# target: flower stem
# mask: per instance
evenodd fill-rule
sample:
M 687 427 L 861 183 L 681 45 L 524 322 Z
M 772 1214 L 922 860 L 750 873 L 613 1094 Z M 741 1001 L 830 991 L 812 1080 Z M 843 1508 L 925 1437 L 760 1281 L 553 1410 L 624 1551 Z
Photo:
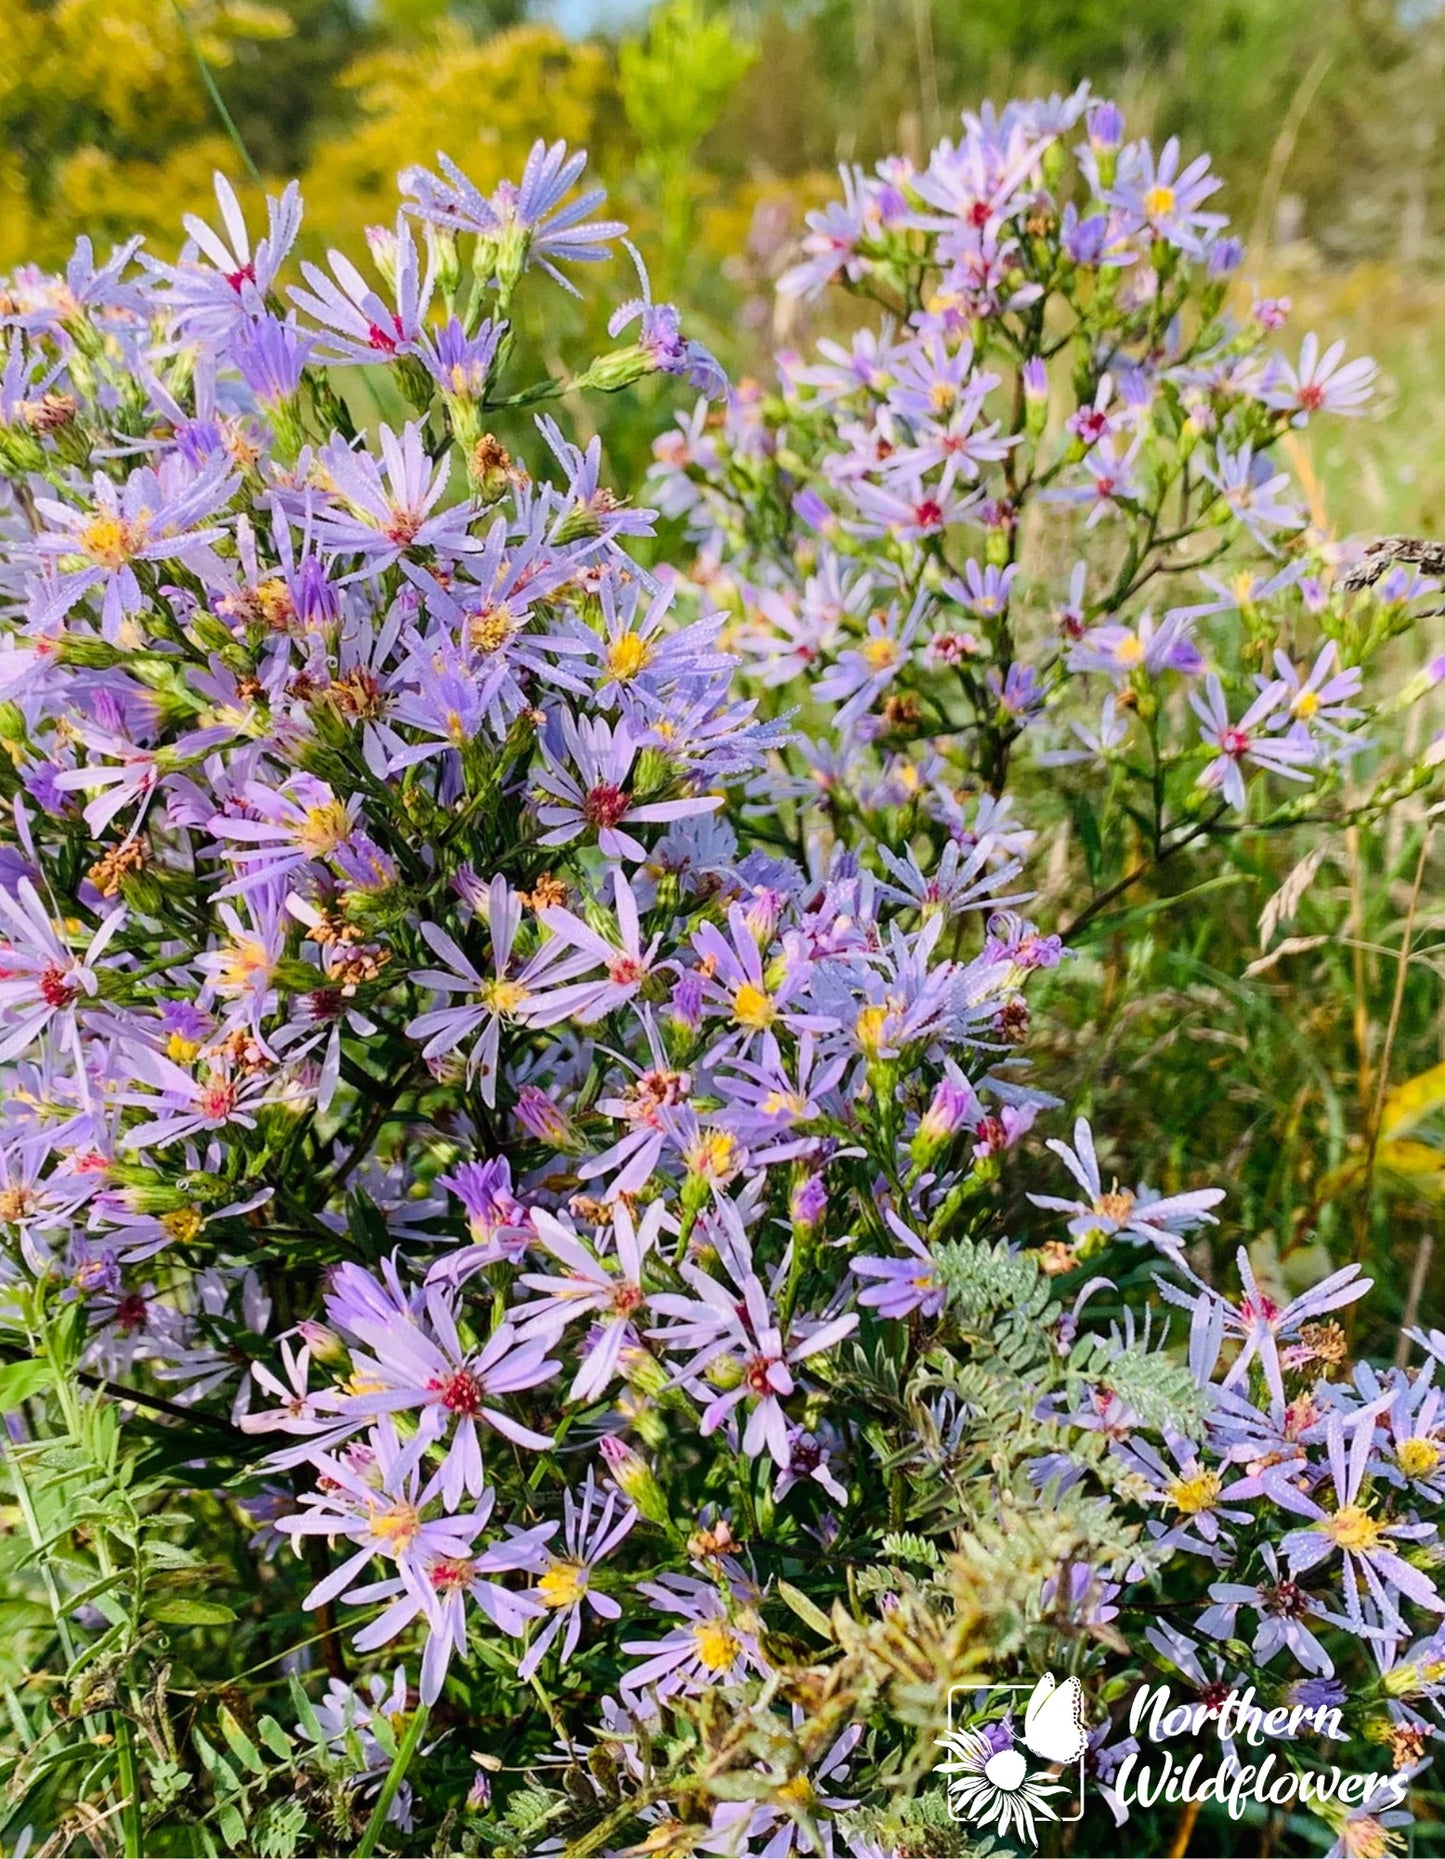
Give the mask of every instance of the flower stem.
M 422 1736 L 429 1714 L 429 1706 L 420 1703 L 393 1758 L 364 1833 L 355 1853 L 354 1859 L 371 1859 L 394 1799 Z

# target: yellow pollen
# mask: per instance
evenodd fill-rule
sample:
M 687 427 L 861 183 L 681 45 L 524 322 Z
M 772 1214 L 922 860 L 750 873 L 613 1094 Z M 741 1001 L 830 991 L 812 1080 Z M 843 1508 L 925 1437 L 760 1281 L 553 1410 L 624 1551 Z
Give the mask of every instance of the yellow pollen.
M 1320 696 L 1315 690 L 1304 688 L 1297 693 L 1291 704 L 1292 713 L 1298 718 L 1308 719 L 1316 715 L 1320 707 Z
M 269 962 L 264 946 L 253 938 L 235 943 L 223 953 L 218 972 L 218 984 L 226 992 L 246 992 L 255 986 L 269 974 Z
M 413 1542 L 421 1527 L 420 1515 L 415 1507 L 403 1501 L 398 1501 L 388 1509 L 379 1513 L 371 1520 L 371 1536 L 388 1547 L 393 1554 L 399 1554 Z
M 1325 1520 L 1323 1527 L 1327 1535 L 1343 1550 L 1368 1551 L 1376 1546 L 1385 1527 L 1358 1505 L 1346 1505 Z
M 359 1397 L 383 1391 L 385 1383 L 354 1372 L 343 1385 L 346 1393 L 354 1397 Z
M 710 1620 L 697 1623 L 692 1629 L 699 1661 L 709 1672 L 720 1673 L 730 1670 L 741 1650 L 741 1642 L 725 1620 Z
M 932 410 L 937 414 L 942 414 L 950 411 L 956 403 L 957 393 L 954 383 L 944 380 L 937 380 L 932 385 L 929 392 L 929 399 Z
M 273 629 L 280 630 L 291 624 L 297 617 L 294 603 L 285 581 L 279 578 L 272 578 L 258 585 L 255 591 L 257 605 L 266 624 Z
M 1167 1489 L 1168 1498 L 1182 1514 L 1189 1516 L 1197 1515 L 1212 1508 L 1220 1494 L 1222 1483 L 1218 1474 L 1209 1470 L 1202 1470 L 1174 1481 Z
M 878 672 L 888 669 L 899 661 L 901 654 L 898 642 L 886 635 L 868 639 L 861 647 L 861 655 L 870 670 Z
M 559 1609 L 574 1605 L 580 1601 L 587 1588 L 588 1582 L 587 1569 L 573 1561 L 559 1560 L 540 1577 L 538 1584 L 538 1594 L 548 1608 Z
M 877 1056 L 881 1049 L 889 1010 L 883 1005 L 870 1005 L 859 1012 L 855 1025 L 855 1035 L 864 1052 L 871 1056 Z
M 751 983 L 745 982 L 734 993 L 732 1005 L 734 1021 L 739 1025 L 752 1030 L 764 1030 L 774 1023 L 777 1011 L 771 996 Z
M 1137 635 L 1130 633 L 1121 640 L 1115 650 L 1116 662 L 1122 667 L 1132 668 L 1141 663 L 1145 656 L 1145 647 Z
M 736 1169 L 736 1143 L 726 1131 L 711 1131 L 704 1134 L 698 1144 L 691 1150 L 686 1158 L 691 1171 L 704 1178 L 727 1179 Z
M 481 990 L 482 1005 L 503 1016 L 511 1016 L 530 996 L 530 991 L 519 982 L 498 978 L 487 983 Z
M 633 678 L 648 665 L 652 657 L 652 650 L 649 644 L 638 635 L 630 632 L 624 634 L 613 643 L 607 654 L 607 668 L 618 681 L 626 681 Z
M 27 1218 L 37 1210 L 38 1203 L 33 1191 L 25 1187 L 17 1187 L 0 1191 L 0 1222 L 15 1223 Z
M 508 642 L 515 628 L 515 619 L 509 607 L 501 605 L 474 616 L 469 626 L 469 640 L 477 650 L 487 654 L 494 653 Z
M 801 1773 L 792 1777 L 775 1791 L 779 1799 L 788 1804 L 806 1811 L 812 1807 L 816 1800 L 816 1792 L 809 1778 Z
M 1439 1465 L 1443 1451 L 1436 1442 L 1419 1436 L 1405 1439 L 1397 1445 L 1395 1454 L 1399 1468 L 1408 1478 L 1423 1478 L 1429 1476 Z
M 1135 1203 L 1135 1197 L 1131 1191 L 1117 1187 L 1098 1196 L 1094 1204 L 1094 1211 L 1102 1217 L 1118 1223 L 1127 1219 L 1131 1212 Z
M 787 1114 L 797 1117 L 802 1117 L 806 1110 L 806 1103 L 800 1094 L 775 1090 L 768 1093 L 759 1107 L 765 1115 L 776 1116 Z
M 144 513 L 133 521 L 110 515 L 98 515 L 86 526 L 80 537 L 82 547 L 99 566 L 111 569 L 120 569 L 146 544 L 149 531 L 149 513 Z
M 1144 197 L 1144 205 L 1146 216 L 1152 219 L 1162 218 L 1173 212 L 1176 202 L 1176 194 L 1173 188 L 1162 185 L 1157 185 L 1147 191 Z
M 337 799 L 308 809 L 297 830 L 297 843 L 311 857 L 328 857 L 348 840 L 351 830 L 351 823 L 344 804 Z
M 200 1042 L 189 1039 L 178 1032 L 172 1032 L 167 1042 L 167 1055 L 175 1062 L 182 1065 L 190 1064 L 200 1049 Z
M 186 1206 L 174 1210 L 162 1216 L 159 1222 L 171 1237 L 183 1244 L 193 1240 L 200 1232 L 204 1223 L 202 1214 L 194 1207 Z

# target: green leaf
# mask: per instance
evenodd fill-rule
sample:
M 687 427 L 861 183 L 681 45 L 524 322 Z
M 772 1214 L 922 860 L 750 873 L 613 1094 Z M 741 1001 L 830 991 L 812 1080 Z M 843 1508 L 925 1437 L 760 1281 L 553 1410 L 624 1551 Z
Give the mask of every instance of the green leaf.
M 259 1751 L 230 1710 L 223 1705 L 218 1712 L 219 1725 L 229 1747 L 243 1765 L 253 1773 L 260 1775 L 265 1773 L 265 1766 Z
M 184 1626 L 204 1626 L 225 1624 L 236 1619 L 235 1611 L 223 1604 L 176 1597 L 155 1601 L 147 1608 L 150 1618 L 161 1624 Z
M 777 1591 L 780 1597 L 800 1619 L 824 1640 L 831 1640 L 833 1636 L 832 1627 L 828 1617 L 809 1597 L 785 1580 L 778 1580 Z
M 293 1753 L 293 1745 L 291 1739 L 275 1718 L 269 1715 L 264 1715 L 257 1722 L 257 1732 L 265 1746 L 282 1761 L 289 1761 Z
M 308 1695 L 295 1675 L 291 1674 L 289 1678 L 289 1689 L 302 1727 L 308 1737 L 318 1745 L 325 1744 L 327 1740 Z
M 53 1384 L 54 1376 L 51 1364 L 45 1359 L 33 1358 L 23 1361 L 7 1363 L 0 1367 L 0 1411 L 9 1412 L 25 1401 L 43 1392 Z

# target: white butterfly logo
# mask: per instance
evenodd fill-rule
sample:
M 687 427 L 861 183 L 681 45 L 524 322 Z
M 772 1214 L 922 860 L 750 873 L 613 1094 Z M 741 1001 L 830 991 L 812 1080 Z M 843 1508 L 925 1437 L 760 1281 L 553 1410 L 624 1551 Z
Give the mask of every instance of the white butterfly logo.
M 1049 1763 L 1064 1765 L 1071 1764 L 1081 1756 L 1088 1742 L 1088 1732 L 1083 1721 L 1083 1695 L 1079 1679 L 1071 1676 L 1058 1684 L 1050 1672 L 1038 1680 L 1026 1706 L 1022 1740 L 1035 1756 Z
M 995 1827 L 1006 1837 L 1014 1828 L 1031 1846 L 1038 1847 L 1038 1820 L 1057 1821 L 1059 1816 L 1051 1798 L 1070 1792 L 1060 1781 L 1030 1775 L 1024 1750 L 1051 1766 L 1066 1767 L 1079 1759 L 1087 1745 L 1088 1733 L 1083 1722 L 1083 1689 L 1075 1676 L 1058 1683 L 1050 1673 L 1037 1681 L 1027 1703 L 1020 1745 L 1009 1739 L 1002 1748 L 995 1747 L 992 1733 L 961 1727 L 938 1740 L 948 1754 L 937 1770 L 946 1777 L 952 1817 Z

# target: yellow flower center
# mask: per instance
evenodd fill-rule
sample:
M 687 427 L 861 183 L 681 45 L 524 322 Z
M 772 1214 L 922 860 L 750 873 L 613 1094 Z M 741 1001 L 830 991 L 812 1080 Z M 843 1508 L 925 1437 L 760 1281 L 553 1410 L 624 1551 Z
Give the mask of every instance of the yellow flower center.
M 484 1006 L 503 1016 L 511 1016 L 530 997 L 530 991 L 519 982 L 498 978 L 487 983 L 481 990 L 481 1000 Z
M 81 535 L 81 546 L 97 565 L 114 570 L 121 568 L 146 544 L 149 531 L 149 514 L 144 513 L 132 522 L 115 515 L 98 515 L 86 526 Z
M 1178 1479 L 1167 1488 L 1167 1496 L 1182 1514 L 1192 1516 L 1210 1510 L 1218 1499 L 1222 1486 L 1220 1476 L 1211 1470 L 1204 1469 Z
M 25 1187 L 16 1187 L 0 1191 L 0 1222 L 16 1223 L 32 1215 L 37 1209 L 38 1203 L 33 1191 Z
M 184 1244 L 194 1239 L 200 1232 L 204 1223 L 203 1215 L 194 1207 L 186 1206 L 174 1210 L 161 1217 L 160 1224 L 172 1238 Z
M 218 971 L 218 984 L 226 992 L 239 993 L 251 990 L 269 971 L 269 962 L 264 946 L 253 938 L 235 943 L 223 952 Z
M 551 1609 L 560 1609 L 577 1604 L 586 1591 L 588 1583 L 587 1569 L 574 1561 L 558 1560 L 538 1580 L 538 1593 L 544 1604 Z
M 1312 718 L 1320 709 L 1320 699 L 1318 693 L 1312 689 L 1304 688 L 1299 691 L 1291 705 L 1292 714 L 1302 719 Z
M 870 670 L 877 672 L 885 670 L 897 663 L 901 655 L 897 641 L 884 635 L 867 640 L 861 648 L 861 655 Z
M 1345 1859 L 1389 1859 L 1390 1854 L 1401 1850 L 1401 1842 L 1371 1814 L 1345 1822 L 1340 1829 L 1340 1849 Z
M 473 617 L 469 627 L 469 639 L 474 648 L 485 654 L 495 653 L 508 642 L 516 627 L 515 617 L 509 607 L 503 604 L 489 609 Z
M 1358 1505 L 1345 1505 L 1325 1521 L 1323 1527 L 1328 1535 L 1341 1549 L 1349 1551 L 1368 1551 L 1376 1546 L 1385 1527 Z
M 710 1672 L 723 1673 L 733 1666 L 741 1650 L 741 1642 L 724 1619 L 699 1622 L 692 1629 L 699 1661 Z
M 633 678 L 648 665 L 652 657 L 652 650 L 649 644 L 635 633 L 625 633 L 613 643 L 607 654 L 607 668 L 618 681 L 626 681 Z
M 738 1025 L 754 1030 L 765 1030 L 775 1021 L 777 1009 L 769 994 L 750 983 L 744 982 L 737 990 L 733 998 L 733 1018 Z
M 1145 647 L 1137 635 L 1130 633 L 1125 636 L 1116 647 L 1115 654 L 1116 661 L 1121 667 L 1132 668 L 1141 663 L 1145 656 Z
M 688 1154 L 686 1160 L 691 1171 L 703 1178 L 722 1180 L 729 1178 L 736 1168 L 736 1145 L 733 1138 L 726 1131 L 711 1131 L 704 1134 L 699 1142 Z
M 1174 210 L 1176 203 L 1176 194 L 1173 188 L 1162 185 L 1156 185 L 1147 191 L 1144 197 L 1144 204 L 1146 216 L 1152 219 L 1164 218 Z
M 807 1811 L 816 1803 L 816 1792 L 808 1776 L 800 1773 L 792 1777 L 776 1790 L 777 1797 L 786 1804 Z
M 187 1038 L 178 1032 L 172 1032 L 167 1042 L 167 1055 L 175 1062 L 182 1065 L 189 1064 L 200 1049 L 200 1042 Z
M 1439 1464 L 1442 1455 L 1441 1448 L 1436 1442 L 1422 1437 L 1411 1437 L 1400 1442 L 1396 1448 L 1396 1457 L 1399 1468 L 1408 1478 L 1423 1478 L 1429 1476 Z
M 881 1049 L 889 1010 L 884 1005 L 870 1005 L 859 1012 L 855 1025 L 855 1035 L 864 1052 L 870 1056 L 876 1056 Z
M 413 1542 L 421 1527 L 420 1515 L 415 1507 L 403 1501 L 399 1501 L 388 1509 L 377 1514 L 371 1521 L 371 1535 L 395 1554 L 400 1554 Z
M 351 830 L 351 823 L 344 804 L 335 799 L 307 809 L 296 833 L 298 846 L 309 856 L 319 858 L 329 856 L 348 840 Z
M 256 602 L 262 617 L 267 626 L 275 630 L 283 630 L 297 618 L 296 609 L 286 582 L 277 576 L 259 584 L 255 589 Z
M 1135 1197 L 1131 1191 L 1117 1187 L 1098 1196 L 1094 1204 L 1094 1211 L 1102 1217 L 1117 1222 L 1122 1222 L 1128 1218 L 1135 1204 Z

